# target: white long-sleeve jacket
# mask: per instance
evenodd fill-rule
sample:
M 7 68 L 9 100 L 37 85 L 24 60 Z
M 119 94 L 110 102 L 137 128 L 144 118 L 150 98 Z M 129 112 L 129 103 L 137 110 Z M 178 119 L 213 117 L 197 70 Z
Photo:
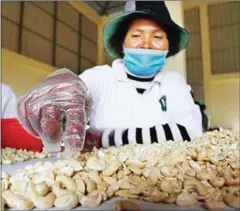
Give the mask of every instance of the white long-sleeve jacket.
M 5 84 L 1 83 L 1 103 L 2 107 L 1 114 L 1 118 L 16 118 L 16 96 L 12 89 L 8 86 Z
M 184 140 L 190 140 L 202 135 L 201 113 L 199 107 L 195 104 L 190 92 L 191 88 L 186 83 L 185 79 L 178 72 L 161 70 L 153 79 L 150 83 L 148 88 L 141 95 L 128 79 L 122 59 L 118 59 L 113 62 L 112 67 L 107 65 L 99 66 L 84 71 L 80 77 L 86 84 L 93 97 L 94 105 L 94 110 L 90 120 L 90 126 L 104 131 L 102 138 L 102 143 L 103 147 L 113 146 L 114 145 L 118 147 L 128 143 L 132 144 L 137 143 L 147 144 L 169 140 L 179 141 Z

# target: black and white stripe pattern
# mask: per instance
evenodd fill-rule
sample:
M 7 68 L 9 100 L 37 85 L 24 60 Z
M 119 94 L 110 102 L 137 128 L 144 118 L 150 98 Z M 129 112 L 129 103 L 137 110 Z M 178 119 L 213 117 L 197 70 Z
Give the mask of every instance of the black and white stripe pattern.
M 146 78 L 139 78 L 134 76 L 127 73 L 128 80 L 136 89 L 139 94 L 143 94 L 150 86 L 152 82 L 154 79 L 154 77 Z
M 172 140 L 173 141 L 190 141 L 190 137 L 185 127 L 181 125 L 173 123 L 169 124 L 167 124 L 155 126 L 150 128 L 139 128 L 117 129 L 109 129 L 104 131 L 102 138 L 102 146 L 104 147 L 115 146 L 119 147 L 128 144 L 145 144 L 160 143 L 160 142 Z

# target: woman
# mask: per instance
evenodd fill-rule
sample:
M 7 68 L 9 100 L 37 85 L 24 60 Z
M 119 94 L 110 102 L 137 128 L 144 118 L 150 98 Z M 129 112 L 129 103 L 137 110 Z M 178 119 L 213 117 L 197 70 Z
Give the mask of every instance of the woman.
M 110 20 L 104 28 L 104 47 L 110 56 L 121 58 L 114 61 L 111 67 L 107 65 L 94 67 L 86 71 L 78 77 L 68 70 L 64 69 L 59 70 L 44 80 L 42 84 L 36 87 L 25 96 L 21 98 L 18 104 L 18 110 L 19 120 L 32 135 L 41 137 L 52 142 L 61 140 L 63 134 L 63 140 L 66 144 L 79 149 L 89 149 L 94 146 L 101 147 L 106 147 L 114 145 L 118 147 L 130 143 L 148 144 L 168 140 L 189 140 L 202 135 L 201 116 L 198 106 L 195 105 L 190 93 L 191 89 L 179 73 L 171 71 L 165 71 L 163 67 L 166 63 L 166 58 L 176 54 L 187 46 L 189 36 L 187 31 L 173 22 L 163 1 L 138 2 L 130 1 L 126 3 L 126 12 Z M 90 128 L 87 132 L 87 137 L 84 146 L 85 126 L 90 118 Z M 89 139 L 88 134 L 98 134 L 95 138 Z M 64 131 L 62 125 L 62 119 L 66 119 Z

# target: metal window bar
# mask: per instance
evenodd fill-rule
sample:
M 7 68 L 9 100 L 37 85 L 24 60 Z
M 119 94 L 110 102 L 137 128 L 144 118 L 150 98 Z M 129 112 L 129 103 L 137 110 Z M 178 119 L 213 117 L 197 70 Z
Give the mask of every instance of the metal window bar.
M 80 54 L 80 55 L 74 51 L 60 44 L 56 43 L 56 46 L 58 46 L 76 55 L 78 55 L 82 57 L 84 59 L 90 62 L 91 63 L 96 65 L 96 62 L 91 60 Z M 50 39 L 49 39 L 34 31 L 28 28 L 23 26 L 22 29 L 24 29 L 44 39 L 52 43 L 55 43 Z M 4 19 L 9 21 L 17 25 L 17 26 L 21 26 L 19 24 L 15 22 L 10 19 L 3 16 L 1 17 L 4 18 Z
M 79 31 L 75 29 L 74 28 L 63 21 L 57 18 L 57 20 L 58 21 L 62 23 L 62 24 L 66 26 L 72 30 L 77 33 L 79 33 Z M 45 10 L 41 7 L 33 2 L 28 2 L 31 3 L 35 6 L 43 11 L 54 18 L 55 17 L 55 14 L 53 15 Z M 92 40 L 80 32 L 81 36 L 88 40 L 89 41 L 95 44 L 97 44 L 97 42 Z M 81 14 L 79 11 L 77 12 L 80 14 Z M 74 9 L 77 11 L 75 8 Z M 57 14 L 56 16 L 57 17 Z
M 22 44 L 21 40 L 22 40 L 23 29 L 23 25 L 24 9 L 24 2 L 22 2 L 24 1 L 20 2 L 20 15 L 19 24 L 17 24 L 19 27 L 19 35 L 18 48 L 18 52 L 21 53 L 22 51 Z M 12 22 L 16 23 L 13 21 L 12 21 Z
M 53 49 L 52 54 L 53 52 L 52 59 L 52 65 L 55 66 L 56 66 L 56 46 L 57 42 L 56 44 L 57 30 L 57 2 L 54 2 L 54 13 L 53 20 L 54 18 L 53 29 Z
M 82 27 L 81 26 L 81 22 L 82 16 L 79 12 L 78 20 L 79 18 L 79 35 L 78 40 L 79 38 L 78 54 L 81 55 L 81 32 L 80 32 Z M 79 56 L 78 59 L 78 70 L 77 74 L 80 74 L 81 72 L 81 58 L 83 57 Z

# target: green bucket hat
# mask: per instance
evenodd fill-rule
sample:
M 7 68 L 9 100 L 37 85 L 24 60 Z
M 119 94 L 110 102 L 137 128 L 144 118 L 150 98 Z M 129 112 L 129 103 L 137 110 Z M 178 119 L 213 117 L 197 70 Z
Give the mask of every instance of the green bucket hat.
M 180 52 L 182 50 L 188 45 L 189 39 L 189 34 L 187 30 L 183 28 L 178 25 L 172 20 L 164 1 L 127 1 L 125 8 L 125 12 L 124 13 L 117 16 L 108 21 L 105 26 L 103 32 L 103 41 L 104 47 L 107 53 L 112 57 L 116 58 L 121 56 L 121 52 L 117 52 L 111 47 L 110 42 L 111 39 L 114 34 L 119 27 L 123 27 L 122 22 L 128 18 L 133 14 L 146 15 L 152 18 L 160 24 L 173 29 L 173 30 L 177 30 L 180 37 L 179 45 L 176 53 Z

